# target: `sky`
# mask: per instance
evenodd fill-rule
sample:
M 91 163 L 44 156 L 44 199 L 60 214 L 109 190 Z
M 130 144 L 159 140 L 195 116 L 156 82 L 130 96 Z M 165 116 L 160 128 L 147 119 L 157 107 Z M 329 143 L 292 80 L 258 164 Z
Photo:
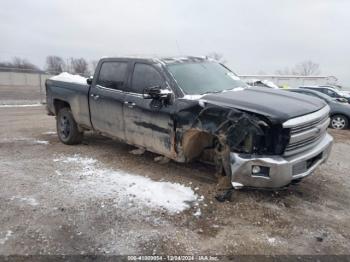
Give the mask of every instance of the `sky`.
M 81 0 L 1 0 L 0 17 L 0 61 L 10 59 L 15 56 L 26 58 L 40 67 L 44 67 L 46 55 L 57 55 L 64 58 L 75 57 L 83 57 L 89 60 L 95 60 L 104 56 L 123 56 L 128 55 L 161 56 L 205 55 L 214 52 L 222 54 L 229 67 L 238 74 L 255 74 L 260 73 L 273 74 L 276 70 L 294 66 L 302 61 L 311 60 L 320 65 L 321 75 L 335 75 L 341 84 L 350 87 L 350 0 L 101 0 L 97 1 Z

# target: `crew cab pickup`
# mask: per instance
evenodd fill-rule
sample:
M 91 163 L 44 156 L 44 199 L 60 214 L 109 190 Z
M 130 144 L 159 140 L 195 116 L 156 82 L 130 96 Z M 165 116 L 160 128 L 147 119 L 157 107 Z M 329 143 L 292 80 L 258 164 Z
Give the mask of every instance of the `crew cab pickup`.
M 330 153 L 333 139 L 327 132 L 329 121 L 329 106 L 319 99 L 304 95 L 275 89 L 249 87 L 224 65 L 210 59 L 198 57 L 168 58 L 130 58 L 103 58 L 99 62 L 94 75 L 81 84 L 49 79 L 46 83 L 48 113 L 56 116 L 58 137 L 64 144 L 76 144 L 82 141 L 84 131 L 92 130 L 109 137 L 116 138 L 127 143 L 164 156 L 178 162 L 187 162 L 200 159 L 216 164 L 218 173 L 229 178 L 233 188 L 251 187 L 258 188 L 280 188 L 300 180 L 313 172 L 317 166 L 326 161 Z

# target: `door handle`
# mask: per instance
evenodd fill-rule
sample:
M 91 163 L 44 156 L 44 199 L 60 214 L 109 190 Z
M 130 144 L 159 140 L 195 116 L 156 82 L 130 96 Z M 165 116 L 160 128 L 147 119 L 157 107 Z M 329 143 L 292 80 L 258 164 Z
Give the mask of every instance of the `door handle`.
M 99 95 L 90 94 L 92 95 L 90 95 L 94 100 L 98 100 L 99 99 Z
M 134 102 L 130 102 L 126 101 L 123 103 L 129 107 L 129 108 L 133 108 L 136 104 Z

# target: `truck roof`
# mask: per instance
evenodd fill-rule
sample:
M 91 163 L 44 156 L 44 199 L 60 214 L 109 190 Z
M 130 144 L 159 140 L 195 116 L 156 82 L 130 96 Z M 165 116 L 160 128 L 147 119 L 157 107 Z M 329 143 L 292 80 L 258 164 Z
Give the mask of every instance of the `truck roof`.
M 158 57 L 154 56 L 154 57 L 133 56 L 121 56 L 119 57 L 104 57 L 100 59 L 103 60 L 112 60 L 116 59 L 131 60 L 143 61 L 152 62 L 159 62 L 165 64 L 169 64 L 195 62 L 211 61 L 215 61 L 216 60 L 203 56 L 184 56 L 178 57 L 174 56 L 168 57 Z

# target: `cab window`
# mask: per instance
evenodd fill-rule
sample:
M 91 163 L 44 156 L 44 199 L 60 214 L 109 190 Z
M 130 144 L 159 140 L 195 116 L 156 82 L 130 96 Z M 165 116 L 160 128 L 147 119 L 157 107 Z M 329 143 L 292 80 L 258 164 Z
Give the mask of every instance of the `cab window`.
M 153 66 L 146 64 L 140 63 L 136 63 L 134 69 L 132 77 L 131 86 L 131 92 L 138 93 L 143 93 L 144 89 L 150 87 L 159 86 L 163 86 L 164 81 L 161 75 Z
M 99 76 L 97 82 L 98 85 L 108 88 L 113 89 L 120 90 L 124 90 L 125 88 L 125 80 L 127 71 L 128 63 L 126 62 L 104 62 L 101 67 Z

